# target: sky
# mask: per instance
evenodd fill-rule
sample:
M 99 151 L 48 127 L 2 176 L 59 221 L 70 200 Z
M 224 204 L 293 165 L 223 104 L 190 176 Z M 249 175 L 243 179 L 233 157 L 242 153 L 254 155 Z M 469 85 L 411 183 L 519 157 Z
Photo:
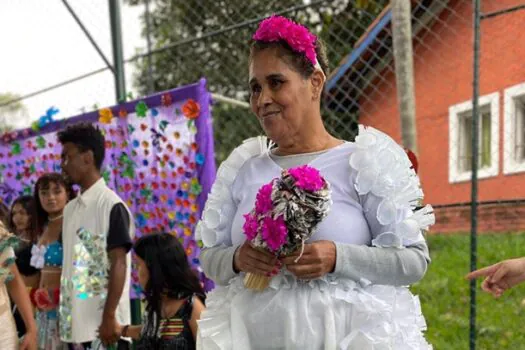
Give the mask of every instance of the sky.
M 0 92 L 10 92 L 24 95 L 59 83 L 106 66 L 104 62 L 68 11 L 62 0 L 0 0 Z M 113 76 L 109 70 L 94 76 L 39 95 L 23 100 L 28 112 L 28 120 L 12 121 L 16 127 L 26 127 L 43 115 L 49 107 L 54 106 L 61 110 L 55 119 L 65 118 L 94 110 L 95 103 L 100 107 L 113 105 L 116 101 Z M 108 0 L 67 0 L 100 47 L 106 57 L 112 63 L 111 33 L 109 15 Z M 143 6 L 130 7 L 121 4 L 123 48 L 125 58 L 131 57 L 140 49 L 144 50 L 146 43 L 140 34 L 141 26 L 139 17 L 143 11 Z M 132 84 L 133 65 L 128 63 L 125 67 L 127 90 L 134 91 Z

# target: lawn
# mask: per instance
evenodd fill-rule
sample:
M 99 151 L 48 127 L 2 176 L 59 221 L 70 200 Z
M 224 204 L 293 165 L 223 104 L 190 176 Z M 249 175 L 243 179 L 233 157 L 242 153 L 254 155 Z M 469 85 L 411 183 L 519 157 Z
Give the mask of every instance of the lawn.
M 426 336 L 435 349 L 469 349 L 469 283 L 462 277 L 469 271 L 470 251 L 470 237 L 464 234 L 454 235 L 429 235 L 428 240 L 432 262 L 426 275 L 422 281 L 412 287 L 413 293 L 420 295 L 423 311 L 427 321 L 428 329 Z M 508 292 L 499 299 L 495 299 L 478 289 L 477 306 L 477 349 L 525 349 L 525 283 Z M 478 237 L 478 266 L 485 266 L 506 258 L 525 256 L 525 233 L 518 233 L 482 235 Z

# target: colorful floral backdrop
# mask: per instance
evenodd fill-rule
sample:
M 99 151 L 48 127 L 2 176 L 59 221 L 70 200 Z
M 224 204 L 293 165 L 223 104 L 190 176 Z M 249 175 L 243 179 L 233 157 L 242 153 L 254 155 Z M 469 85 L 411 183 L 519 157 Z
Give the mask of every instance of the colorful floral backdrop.
M 128 205 L 134 214 L 137 228 L 137 237 L 154 232 L 165 232 L 179 237 L 193 266 L 198 270 L 207 290 L 212 287 L 211 282 L 205 278 L 199 267 L 198 255 L 200 248 L 193 235 L 194 229 L 215 176 L 215 166 L 210 111 L 210 95 L 206 89 L 205 79 L 195 84 L 64 120 L 52 121 L 58 110 L 51 108 L 31 128 L 3 135 L 0 145 L 0 198 L 8 205 L 20 194 L 32 194 L 34 184 L 40 175 L 47 172 L 60 171 L 60 157 L 61 147 L 56 138 L 56 132 L 71 124 L 82 122 L 98 123 L 105 133 L 106 141 L 106 158 L 103 169 L 103 174 L 109 186 L 115 190 Z M 134 270 L 132 294 L 136 296 L 139 288 Z

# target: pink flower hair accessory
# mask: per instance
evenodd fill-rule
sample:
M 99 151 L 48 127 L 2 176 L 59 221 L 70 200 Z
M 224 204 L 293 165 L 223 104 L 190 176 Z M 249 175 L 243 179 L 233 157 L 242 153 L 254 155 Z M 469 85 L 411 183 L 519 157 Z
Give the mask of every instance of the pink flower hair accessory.
M 313 34 L 305 27 L 285 17 L 273 15 L 260 23 L 258 28 L 252 38 L 254 41 L 271 42 L 276 42 L 282 40 L 286 42 L 295 52 L 304 54 L 314 67 L 319 65 L 317 59 L 315 48 L 317 37 Z

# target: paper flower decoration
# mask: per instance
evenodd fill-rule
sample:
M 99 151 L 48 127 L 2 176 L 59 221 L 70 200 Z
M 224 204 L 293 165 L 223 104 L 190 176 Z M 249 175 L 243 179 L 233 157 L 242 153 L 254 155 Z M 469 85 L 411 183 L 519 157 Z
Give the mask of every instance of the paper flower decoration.
M 99 122 L 102 124 L 110 124 L 112 120 L 113 116 L 113 114 L 110 108 L 104 108 L 99 111 Z
M 46 125 L 53 122 L 53 116 L 59 113 L 59 110 L 53 106 L 47 110 L 45 115 L 41 116 L 38 121 L 38 125 L 40 129 L 44 127 Z
M 42 149 L 46 148 L 46 140 L 41 136 L 40 136 L 36 138 L 36 140 L 37 148 Z
M 19 155 L 21 152 L 21 147 L 20 143 L 16 142 L 14 144 L 13 142 L 11 149 L 11 153 L 14 155 Z
M 186 118 L 191 119 L 195 119 L 199 117 L 200 113 L 200 107 L 199 103 L 192 99 L 188 99 L 186 103 L 183 105 L 182 110 L 183 113 Z
M 136 115 L 143 118 L 146 117 L 146 114 L 148 110 L 148 106 L 147 105 L 144 101 L 139 101 L 141 102 L 137 103 L 135 110 L 136 110 Z
M 166 128 L 169 124 L 169 122 L 165 120 L 162 120 L 159 124 L 159 129 L 163 132 L 164 132 Z
M 205 161 L 205 158 L 203 154 L 199 153 L 197 153 L 195 157 L 195 162 L 199 165 L 203 165 Z
M 172 96 L 168 93 L 161 95 L 161 104 L 166 107 L 170 106 L 171 105 L 173 101 Z
M 127 117 L 128 113 L 125 108 L 121 108 L 119 111 L 119 117 L 124 119 L 125 118 Z

